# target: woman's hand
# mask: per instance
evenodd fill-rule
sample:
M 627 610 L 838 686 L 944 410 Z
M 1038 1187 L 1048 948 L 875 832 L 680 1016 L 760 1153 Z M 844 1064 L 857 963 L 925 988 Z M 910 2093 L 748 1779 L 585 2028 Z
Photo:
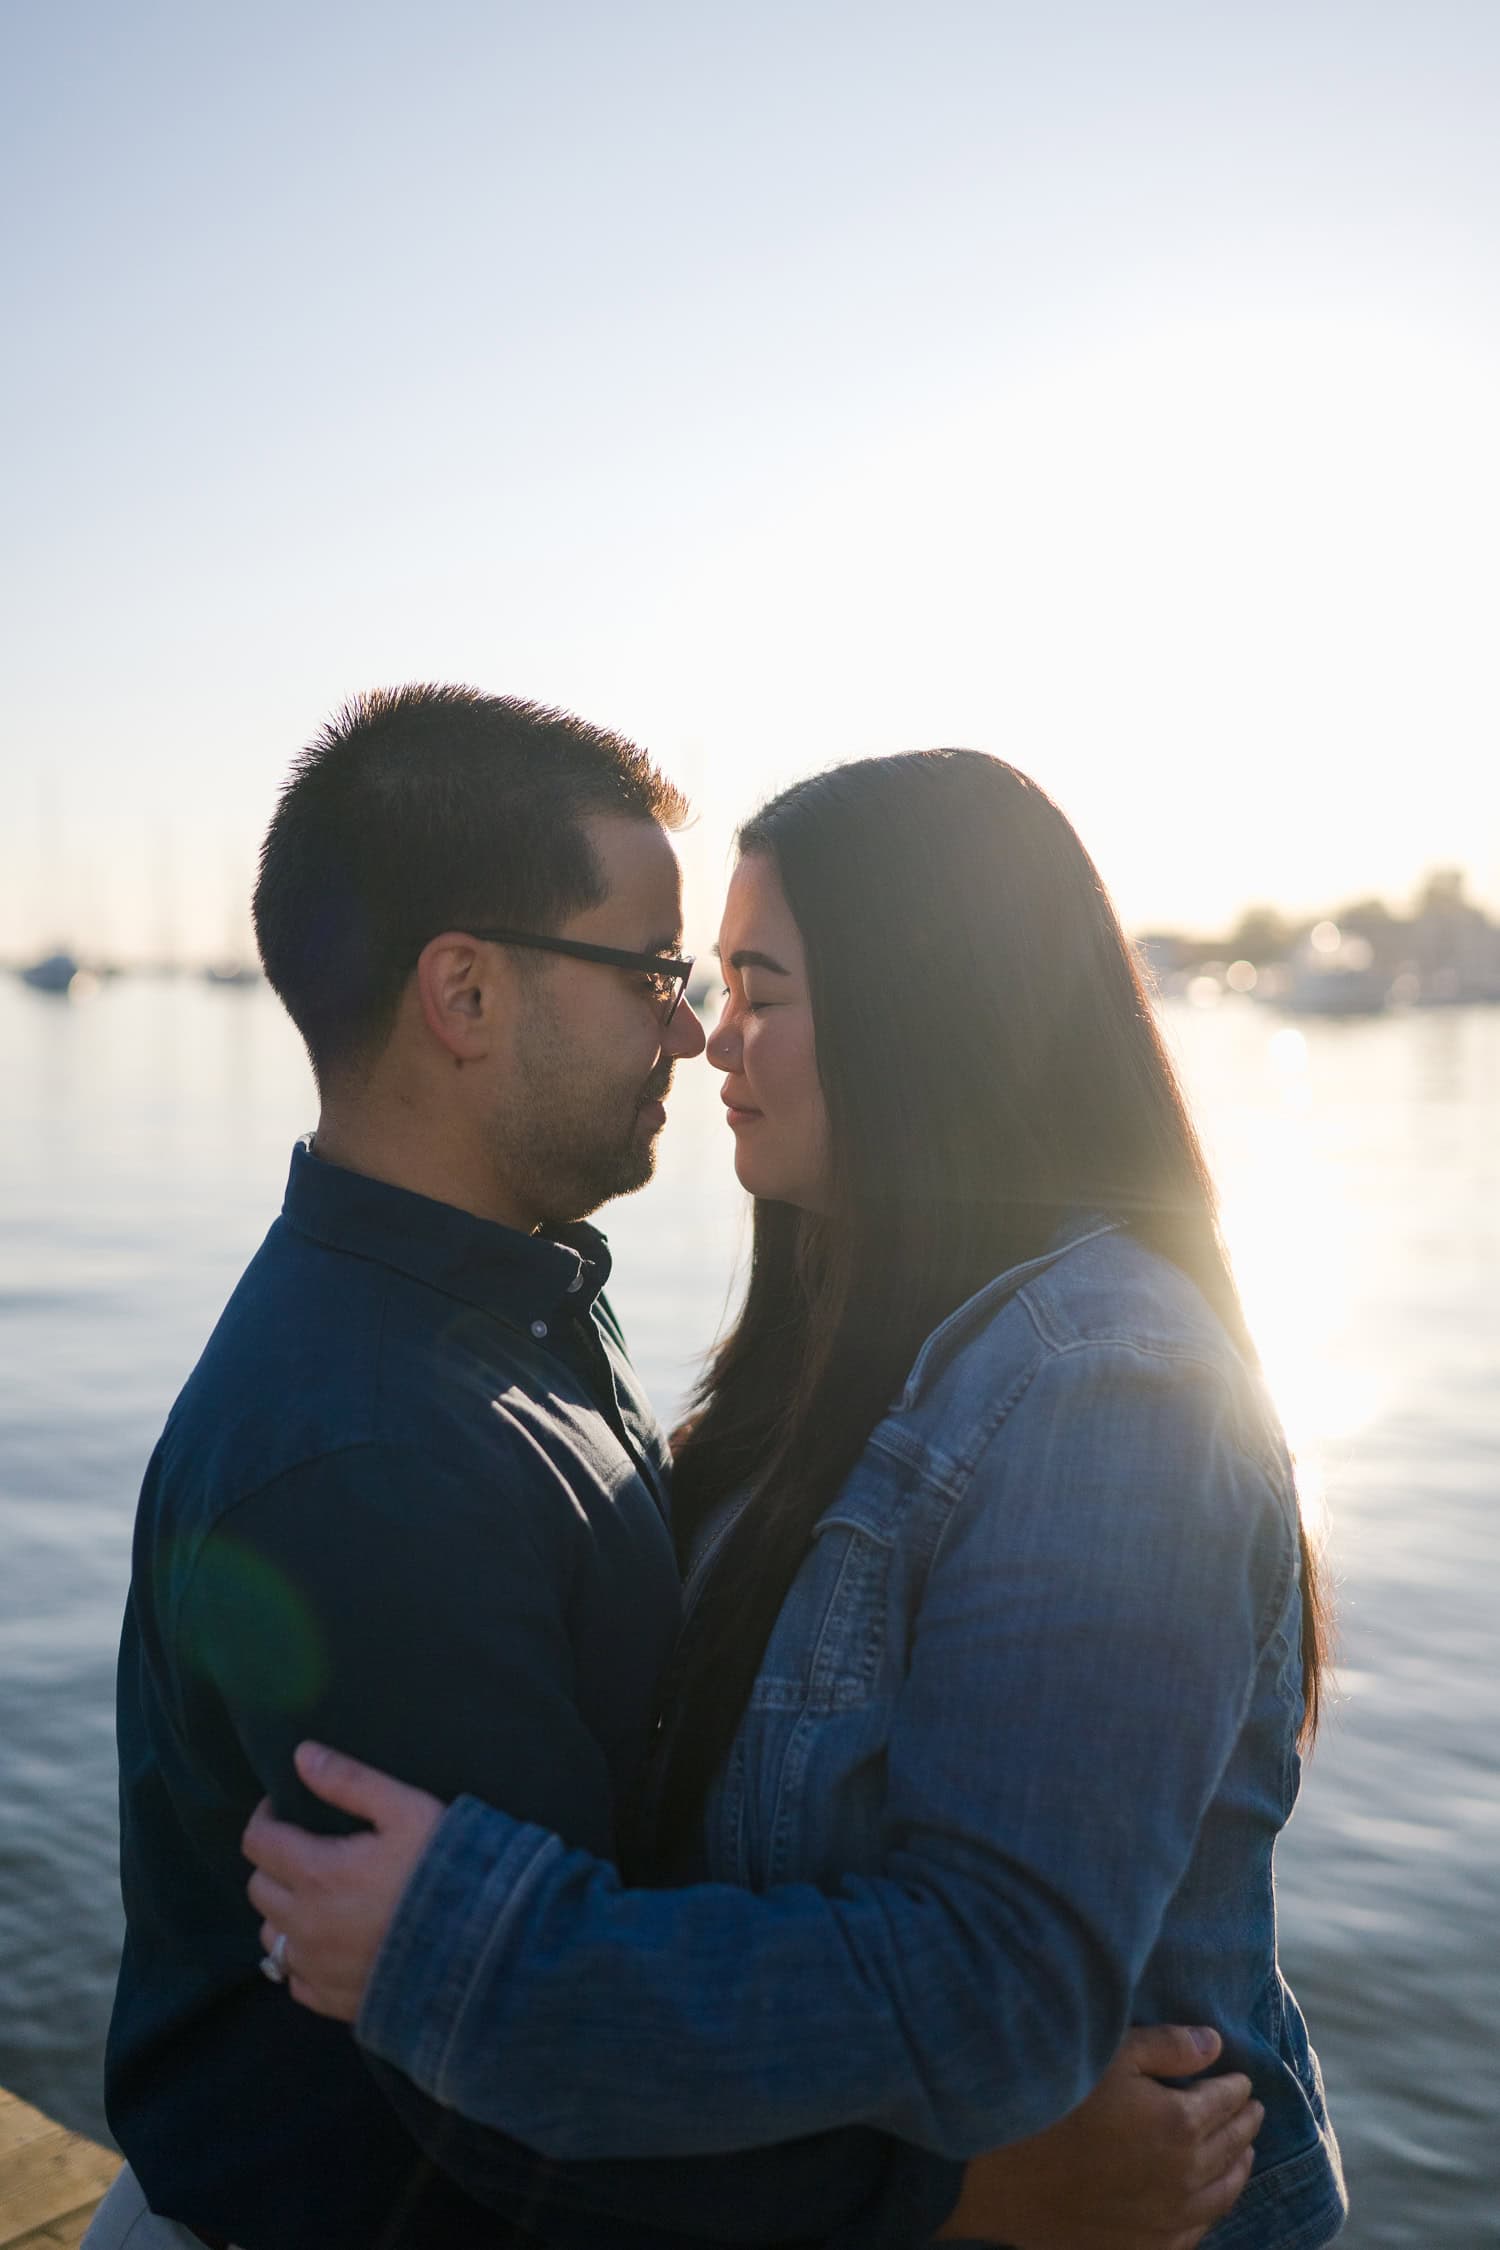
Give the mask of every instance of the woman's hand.
M 1265 2113 L 1242 2073 L 1213 2077 L 1182 2091 L 1156 2083 L 1159 2078 L 1189 2077 L 1205 2069 L 1222 2044 L 1214 2032 L 1162 2026 L 1131 2030 L 1101 2083 L 1081 2105 L 1046 2131 L 970 2161 L 959 2203 L 936 2239 L 1007 2243 L 1017 2250 L 1193 2250 L 1206 2231 L 1231 2208 L 1251 2174 L 1254 2136 Z
M 278 1937 L 287 1940 L 281 1956 L 292 1998 L 320 2014 L 352 2023 L 397 1903 L 443 1813 L 440 1800 L 317 1744 L 303 1743 L 294 1755 L 298 1776 L 313 1795 L 371 1824 L 365 1832 L 339 1837 L 319 1836 L 274 1818 L 267 1800 L 261 1802 L 244 1833 L 241 1846 L 256 1869 L 248 1884 L 249 1899 L 263 1917 L 260 1941 L 269 1955 Z

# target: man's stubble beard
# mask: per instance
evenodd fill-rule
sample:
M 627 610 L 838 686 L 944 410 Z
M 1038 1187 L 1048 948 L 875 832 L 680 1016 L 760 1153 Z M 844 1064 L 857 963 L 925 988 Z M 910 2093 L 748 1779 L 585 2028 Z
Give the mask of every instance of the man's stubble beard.
M 656 1171 L 655 1135 L 646 1135 L 639 1122 L 643 1103 L 663 1097 L 671 1081 L 673 1062 L 663 1057 L 647 1081 L 631 1087 L 590 1073 L 550 1026 L 525 1029 L 517 1043 L 515 1078 L 495 1119 L 497 1154 L 524 1204 L 559 1224 L 586 1217 L 606 1203 L 644 1187 Z

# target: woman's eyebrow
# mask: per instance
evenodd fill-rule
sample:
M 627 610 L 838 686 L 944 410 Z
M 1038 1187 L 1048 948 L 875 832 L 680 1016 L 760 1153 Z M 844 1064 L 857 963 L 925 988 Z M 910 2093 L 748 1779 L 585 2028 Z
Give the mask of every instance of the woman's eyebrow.
M 757 967 L 784 976 L 791 974 L 783 965 L 767 954 L 754 950 L 743 950 L 735 952 L 730 958 L 729 966 L 737 971 Z

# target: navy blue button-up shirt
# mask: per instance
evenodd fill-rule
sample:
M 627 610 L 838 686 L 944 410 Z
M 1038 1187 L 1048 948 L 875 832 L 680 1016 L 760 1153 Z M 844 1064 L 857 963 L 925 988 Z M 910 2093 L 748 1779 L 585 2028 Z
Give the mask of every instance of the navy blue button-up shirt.
M 345 2029 L 310 2016 L 262 1977 L 238 1836 L 260 1795 L 310 1826 L 345 1826 L 296 1784 L 290 1751 L 306 1735 L 337 1743 L 446 1797 L 467 1787 L 608 1853 L 614 1804 L 640 1761 L 678 1615 L 678 1579 L 666 1518 L 666 1448 L 600 1290 L 609 1270 L 604 1239 L 586 1225 L 531 1237 L 333 1166 L 297 1149 L 283 1211 L 235 1292 L 165 1427 L 142 1492 L 119 1672 L 122 1868 L 127 1934 L 106 2066 L 109 2119 L 155 2208 L 259 2250 L 354 2244 L 495 2244 L 505 2227 L 453 2189 L 400 2126 Z

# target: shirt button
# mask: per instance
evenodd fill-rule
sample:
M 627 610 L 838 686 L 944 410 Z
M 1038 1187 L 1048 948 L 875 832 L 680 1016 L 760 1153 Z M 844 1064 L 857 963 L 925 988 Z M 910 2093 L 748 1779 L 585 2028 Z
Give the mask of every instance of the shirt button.
M 530 1324 L 530 1332 L 536 1339 L 545 1339 L 548 1334 L 548 1326 L 544 1321 L 536 1320 Z

